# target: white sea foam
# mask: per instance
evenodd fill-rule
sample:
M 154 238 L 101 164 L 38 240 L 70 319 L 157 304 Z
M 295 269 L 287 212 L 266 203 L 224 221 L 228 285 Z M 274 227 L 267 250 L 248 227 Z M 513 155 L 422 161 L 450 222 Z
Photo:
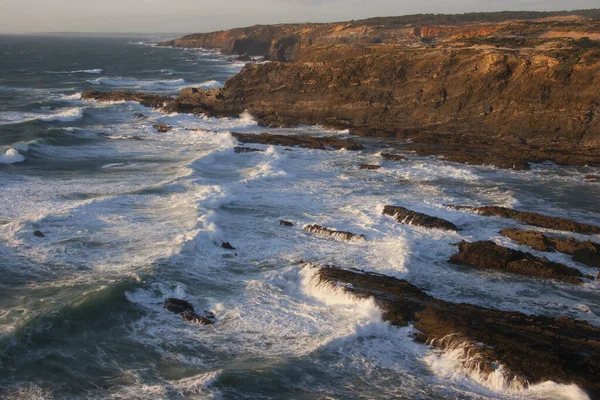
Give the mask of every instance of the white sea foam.
M 25 161 L 25 157 L 21 154 L 15 149 L 14 148 L 10 148 L 2 155 L 0 155 L 0 164 L 10 164 L 17 163 Z
M 135 86 L 139 84 L 138 80 L 131 78 L 120 78 L 118 77 L 114 78 L 102 77 L 104 78 L 99 78 L 92 80 L 88 80 L 87 82 L 93 85 L 121 86 Z
M 56 112 L 47 114 L 24 112 L 0 112 L 0 125 L 17 124 L 37 120 L 47 122 L 59 121 L 66 122 L 74 121 L 83 117 L 83 108 L 69 108 L 67 109 L 61 109 L 55 110 Z
M 49 122 L 56 121 L 69 122 L 77 120 L 83 117 L 83 108 L 69 108 L 50 115 L 41 116 L 38 118 L 42 121 Z

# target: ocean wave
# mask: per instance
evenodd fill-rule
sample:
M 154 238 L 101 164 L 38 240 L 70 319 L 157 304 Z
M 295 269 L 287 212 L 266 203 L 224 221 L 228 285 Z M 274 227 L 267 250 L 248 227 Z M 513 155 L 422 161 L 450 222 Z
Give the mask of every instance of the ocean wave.
M 9 148 L 4 154 L 0 155 L 0 164 L 10 164 L 17 163 L 25 161 L 25 157 L 21 154 L 14 148 Z
M 101 74 L 103 71 L 103 69 L 98 68 L 96 69 L 75 70 L 69 71 L 61 71 L 57 72 L 53 71 L 46 71 L 47 73 L 52 74 L 77 74 L 81 73 L 86 74 Z
M 63 109 L 51 114 L 46 114 L 22 112 L 0 112 L 0 125 L 5 125 L 16 124 L 38 120 L 45 122 L 55 122 L 53 121 L 69 122 L 77 120 L 83 117 L 83 108 L 74 108 Z
M 138 80 L 131 78 L 106 78 L 99 78 L 92 80 L 87 80 L 87 82 L 93 85 L 98 85 L 119 86 L 135 86 L 139 84 Z

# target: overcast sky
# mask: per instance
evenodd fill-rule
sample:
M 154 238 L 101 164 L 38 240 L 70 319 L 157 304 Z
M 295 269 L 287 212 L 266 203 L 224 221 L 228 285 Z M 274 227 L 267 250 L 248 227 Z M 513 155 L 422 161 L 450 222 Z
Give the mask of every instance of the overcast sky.
M 66 31 L 83 32 L 147 32 L 151 33 L 170 32 L 204 32 L 263 23 L 300 22 L 318 22 L 337 21 L 377 16 L 386 16 L 422 13 L 460 13 L 474 11 L 530 10 L 567 10 L 600 7 L 600 0 L 431 0 L 425 1 L 403 0 L 93 0 L 0 0 L 0 33 L 62 32 Z

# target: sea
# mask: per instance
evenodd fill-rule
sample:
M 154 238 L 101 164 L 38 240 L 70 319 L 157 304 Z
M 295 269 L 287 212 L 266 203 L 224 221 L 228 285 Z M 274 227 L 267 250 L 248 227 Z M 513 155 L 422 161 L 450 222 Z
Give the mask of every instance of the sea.
M 462 368 L 462 352 L 441 352 L 413 340 L 414 327 L 396 327 L 385 322 L 373 301 L 352 298 L 336 288 L 321 286 L 307 262 L 375 272 L 408 280 L 439 299 L 556 317 L 564 315 L 600 325 L 600 281 L 587 281 L 580 285 L 474 269 L 447 263 L 460 241 L 488 240 L 567 264 L 593 275 L 597 272 L 560 253 L 543 253 L 521 247 L 498 234 L 501 229 L 519 226 L 517 222 L 449 209 L 445 204 L 506 206 L 600 225 L 600 185 L 583 182 L 586 174 L 600 174 L 600 168 L 534 164 L 527 172 L 453 163 L 438 157 L 419 157 L 395 142 L 351 136 L 349 132 L 308 125 L 282 129 L 260 127 L 249 112 L 234 118 L 211 118 L 200 115 L 165 114 L 129 101 L 104 103 L 81 100 L 81 92 L 91 89 L 136 91 L 174 96 L 185 87 L 216 88 L 242 69 L 245 64 L 213 50 L 155 47 L 153 38 L 34 36 L 0 36 L 0 399 L 588 399 L 579 387 L 548 382 L 517 389 L 498 365 L 498 373 L 488 377 Z M 332 151 L 252 145 L 264 152 L 234 153 L 237 143 L 230 132 L 330 136 L 361 141 L 365 151 Z M 450 220 L 463 229 L 455 233 L 397 223 L 381 212 L 389 203 Z M 164 300 L 173 297 L 189 301 L 198 312 L 211 311 L 217 316 L 215 325 L 192 324 L 163 308 Z M 366 236 L 366 241 L 344 241 L 312 234 L 301 228 L 313 223 Z M 380 152 L 404 151 L 407 162 L 381 159 Z M 159 134 L 151 125 L 165 123 L 174 129 Z M 361 163 L 382 165 L 380 170 L 360 170 Z M 295 226 L 281 226 L 279 220 L 291 221 Z M 228 241 L 236 250 L 221 247 Z

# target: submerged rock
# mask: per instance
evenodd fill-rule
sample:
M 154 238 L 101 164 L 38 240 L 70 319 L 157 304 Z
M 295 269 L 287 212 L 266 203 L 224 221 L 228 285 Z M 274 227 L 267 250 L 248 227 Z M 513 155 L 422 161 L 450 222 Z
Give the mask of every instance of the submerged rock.
M 582 241 L 572 238 L 566 238 L 550 237 L 540 232 L 511 228 L 505 229 L 500 232 L 503 236 L 507 237 L 522 245 L 528 246 L 536 250 L 551 252 L 556 251 L 567 254 L 572 255 L 573 260 L 587 265 L 591 267 L 600 268 L 600 243 L 589 241 Z
M 387 160 L 400 161 L 405 161 L 407 160 L 405 156 L 387 153 L 381 153 L 381 157 Z
M 45 236 L 41 231 L 37 230 L 33 232 L 34 236 L 41 238 L 44 238 Z
M 343 231 L 337 231 L 315 224 L 303 226 L 303 229 L 308 232 L 331 237 L 338 239 L 346 240 L 359 241 L 365 241 L 366 237 L 363 235 L 357 235 L 349 232 Z
M 580 284 L 583 278 L 593 278 L 585 275 L 575 268 L 569 267 L 563 264 L 550 261 L 545 258 L 540 258 L 528 253 L 500 246 L 491 241 L 481 241 L 470 243 L 464 241 L 459 244 L 459 252 L 451 257 L 449 262 L 454 264 L 465 265 L 481 269 L 491 269 L 504 271 L 521 275 L 549 279 L 556 279 L 576 284 Z
M 187 311 L 190 312 L 194 312 L 194 308 L 191 303 L 181 299 L 173 298 L 167 298 L 164 303 L 164 308 L 174 313 L 179 314 Z
M 173 129 L 173 127 L 165 124 L 155 124 L 151 126 L 160 133 L 166 133 Z
M 205 315 L 203 316 L 196 313 L 192 304 L 185 300 L 174 298 L 167 298 L 164 303 L 164 308 L 173 313 L 181 315 L 184 320 L 188 322 L 209 325 L 214 323 L 216 318 L 215 314 L 209 311 L 205 311 Z
M 293 147 L 296 146 L 306 148 L 324 150 L 331 148 L 337 150 L 343 149 L 350 150 L 362 150 L 363 146 L 359 143 L 349 140 L 330 137 L 316 137 L 308 136 L 286 135 L 279 135 L 266 133 L 254 134 L 231 133 L 240 143 L 255 143 L 267 145 L 273 145 Z
M 228 242 L 223 242 L 221 246 L 222 248 L 230 250 L 237 250 Z
M 600 234 L 600 227 L 593 225 L 582 223 L 567 219 L 558 217 L 553 217 L 531 212 L 519 211 L 503 207 L 493 206 L 476 207 L 466 206 L 460 206 L 448 205 L 448 207 L 458 210 L 466 210 L 487 216 L 495 216 L 505 218 L 510 218 L 529 225 L 558 230 L 567 231 L 584 234 Z
M 214 320 L 205 316 L 202 316 L 194 312 L 188 311 L 186 311 L 180 314 L 184 320 L 188 322 L 206 325 L 210 325 L 214 324 Z M 211 313 L 213 316 L 215 315 Z
M 591 183 L 600 183 L 600 176 L 596 175 L 588 175 L 584 177 L 584 182 Z
M 368 170 L 377 170 L 381 168 L 383 168 L 382 167 L 378 165 L 364 164 L 360 164 L 359 167 L 359 169 Z
M 284 220 L 279 220 L 279 224 L 282 226 L 292 227 L 295 225 L 292 222 Z
M 496 310 L 463 303 L 452 303 L 434 298 L 408 282 L 392 277 L 355 270 L 351 271 L 332 266 L 317 269 L 313 283 L 341 291 L 355 298 L 373 298 L 382 311 L 382 318 L 397 326 L 405 326 L 412 324 L 416 331 L 414 335 L 415 340 L 442 350 L 462 350 L 462 366 L 486 377 L 495 372 L 500 364 L 503 368 L 504 377 L 515 385 L 525 387 L 551 380 L 563 384 L 577 384 L 594 398 L 600 398 L 600 329 L 585 322 L 564 317 L 530 316 L 519 312 Z M 310 264 L 304 268 L 318 268 Z
M 399 223 L 421 226 L 429 228 L 436 228 L 440 229 L 458 231 L 459 229 L 456 225 L 446 220 L 413 211 L 403 207 L 387 205 L 384 208 L 383 214 L 391 216 Z
M 264 152 L 264 150 L 255 148 L 243 147 L 239 146 L 234 148 L 234 152 L 239 154 L 240 153 L 259 152 Z

